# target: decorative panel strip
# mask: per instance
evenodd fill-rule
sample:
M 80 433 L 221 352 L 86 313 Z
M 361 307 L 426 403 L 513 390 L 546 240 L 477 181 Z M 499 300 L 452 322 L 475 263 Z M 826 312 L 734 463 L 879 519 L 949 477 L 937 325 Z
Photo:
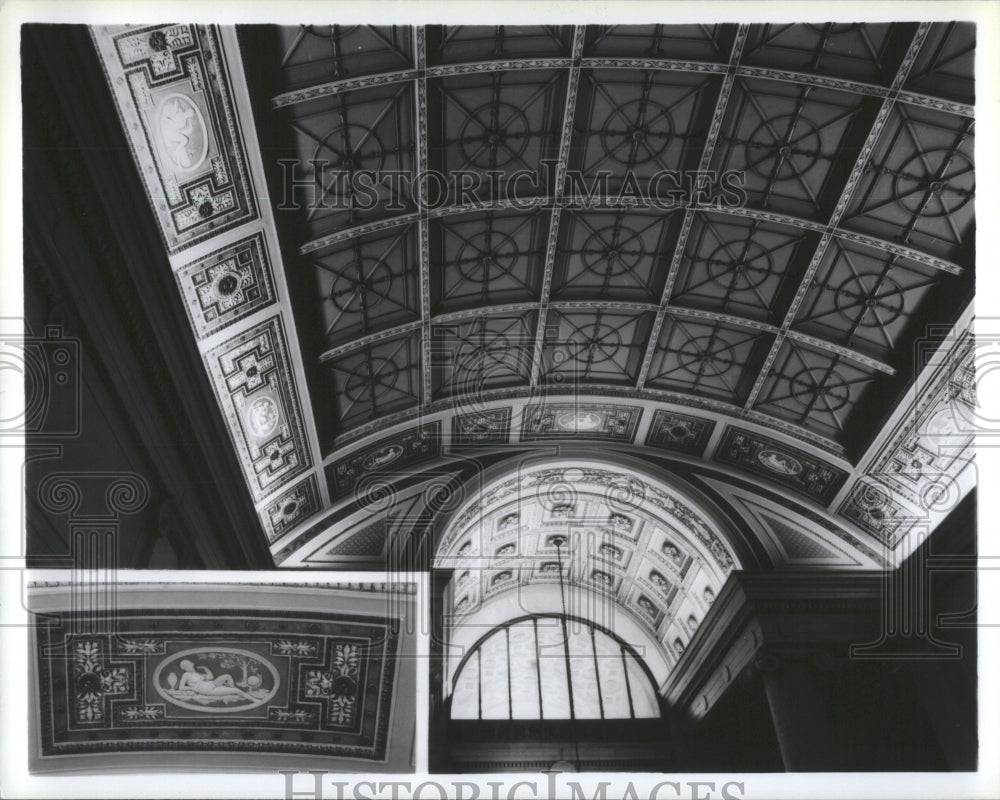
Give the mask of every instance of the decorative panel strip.
M 646 440 L 646 445 L 696 456 L 702 456 L 715 427 L 714 421 L 658 409 L 654 414 Z
M 302 418 L 290 371 L 285 334 L 280 318 L 276 316 L 237 335 L 205 354 L 205 361 L 217 396 L 226 416 L 237 452 L 255 500 L 261 500 L 280 486 L 308 469 L 312 461 L 304 435 Z
M 189 318 L 198 338 L 202 339 L 258 310 L 274 303 L 275 295 L 271 265 L 263 235 L 259 232 L 182 267 L 175 275 Z
M 714 461 L 746 469 L 806 496 L 824 505 L 829 504 L 847 479 L 848 473 L 802 451 L 761 435 L 730 426 L 725 431 L 714 457 Z
M 168 250 L 173 253 L 259 216 L 249 175 L 239 120 L 236 114 L 217 31 L 214 27 L 194 25 L 161 25 L 138 28 L 105 26 L 92 31 L 122 122 Z
M 632 443 L 634 441 L 642 411 L 641 407 L 614 405 L 600 405 L 581 403 L 529 405 L 522 411 L 521 441 L 529 441 L 568 437 L 593 438 Z
M 339 460 L 326 470 L 333 494 L 341 495 L 353 491 L 361 493 L 373 479 L 381 484 L 407 473 L 406 469 L 414 464 L 437 457 L 441 450 L 440 422 L 433 422 L 382 440 L 373 445 Z

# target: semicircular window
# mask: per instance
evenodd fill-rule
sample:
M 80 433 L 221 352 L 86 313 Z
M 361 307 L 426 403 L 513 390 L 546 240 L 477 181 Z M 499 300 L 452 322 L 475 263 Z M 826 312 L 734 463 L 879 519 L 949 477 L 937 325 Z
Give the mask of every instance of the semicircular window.
M 610 632 L 586 622 L 556 616 L 540 615 L 512 621 L 497 627 L 481 639 L 461 662 L 456 673 L 451 706 L 451 719 L 609 719 L 654 718 L 661 716 L 652 676 L 633 648 Z

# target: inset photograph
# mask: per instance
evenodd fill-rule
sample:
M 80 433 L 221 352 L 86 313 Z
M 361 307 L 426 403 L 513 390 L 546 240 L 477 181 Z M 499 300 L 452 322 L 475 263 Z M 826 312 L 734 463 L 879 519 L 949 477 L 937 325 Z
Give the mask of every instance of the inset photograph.
M 234 770 L 319 769 L 332 772 L 401 773 L 414 771 L 416 666 L 416 583 L 120 583 L 79 586 L 66 580 L 33 584 L 27 594 L 35 620 L 30 657 L 31 690 L 30 769 L 36 773 L 63 772 Z

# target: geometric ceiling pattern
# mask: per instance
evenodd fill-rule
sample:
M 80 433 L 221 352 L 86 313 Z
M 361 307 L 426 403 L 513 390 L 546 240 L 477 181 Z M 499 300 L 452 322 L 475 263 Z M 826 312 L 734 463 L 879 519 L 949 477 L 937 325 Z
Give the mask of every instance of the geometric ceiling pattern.
M 836 514 L 856 484 L 850 478 L 919 371 L 912 352 L 930 324 L 952 326 L 968 305 L 974 286 L 974 25 L 955 23 L 572 26 L 163 26 L 95 30 L 94 36 L 187 309 L 265 533 L 280 564 L 292 542 L 335 505 L 348 514 L 366 477 L 413 480 L 415 467 L 462 449 L 578 438 L 659 449 L 757 474 Z M 841 519 L 882 545 L 897 542 L 878 522 L 846 510 Z
M 971 87 L 964 75 L 975 43 L 972 26 L 898 24 L 833 25 L 364 28 L 360 26 L 243 29 L 244 48 L 274 64 L 253 88 L 270 96 L 259 104 L 260 128 L 284 158 L 278 216 L 297 252 L 305 315 L 319 324 L 302 335 L 324 401 L 317 422 L 327 452 L 353 427 L 465 395 L 495 391 L 549 392 L 608 386 L 723 403 L 737 415 L 762 415 L 854 453 L 874 432 L 870 410 L 905 381 L 909 348 L 932 296 L 935 313 L 955 315 L 967 292 L 972 264 L 973 196 Z

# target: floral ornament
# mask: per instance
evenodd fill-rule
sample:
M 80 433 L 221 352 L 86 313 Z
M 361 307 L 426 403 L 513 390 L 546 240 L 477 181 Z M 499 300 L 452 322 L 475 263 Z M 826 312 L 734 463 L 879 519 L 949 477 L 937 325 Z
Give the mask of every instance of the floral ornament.
M 329 718 L 332 723 L 340 725 L 352 724 L 356 707 L 356 694 L 358 689 L 359 649 L 357 645 L 347 644 L 338 644 L 334 650 L 332 670 L 310 670 L 306 671 L 304 693 L 306 697 L 329 699 Z
M 303 641 L 295 642 L 284 640 L 273 643 L 273 652 L 284 655 L 295 655 L 306 656 L 313 655 L 316 650 L 316 644 Z
M 154 720 L 162 718 L 163 710 L 163 706 L 145 706 L 141 707 L 129 707 L 122 709 L 121 714 L 122 718 L 129 721 Z
M 120 646 L 125 653 L 134 654 L 142 654 L 147 653 L 152 654 L 161 652 L 162 647 L 162 643 L 151 639 L 141 641 L 129 640 L 122 642 Z
M 103 650 L 100 642 L 96 640 L 86 640 L 77 643 L 74 652 L 74 664 L 76 696 L 74 705 L 78 722 L 96 722 L 104 719 L 104 696 L 123 694 L 129 692 L 129 676 L 125 667 L 105 668 L 103 660 Z
M 297 722 L 304 723 L 312 721 L 313 717 L 312 712 L 306 709 L 297 709 L 293 712 L 286 709 L 271 709 L 271 718 L 277 721 L 284 722 Z

